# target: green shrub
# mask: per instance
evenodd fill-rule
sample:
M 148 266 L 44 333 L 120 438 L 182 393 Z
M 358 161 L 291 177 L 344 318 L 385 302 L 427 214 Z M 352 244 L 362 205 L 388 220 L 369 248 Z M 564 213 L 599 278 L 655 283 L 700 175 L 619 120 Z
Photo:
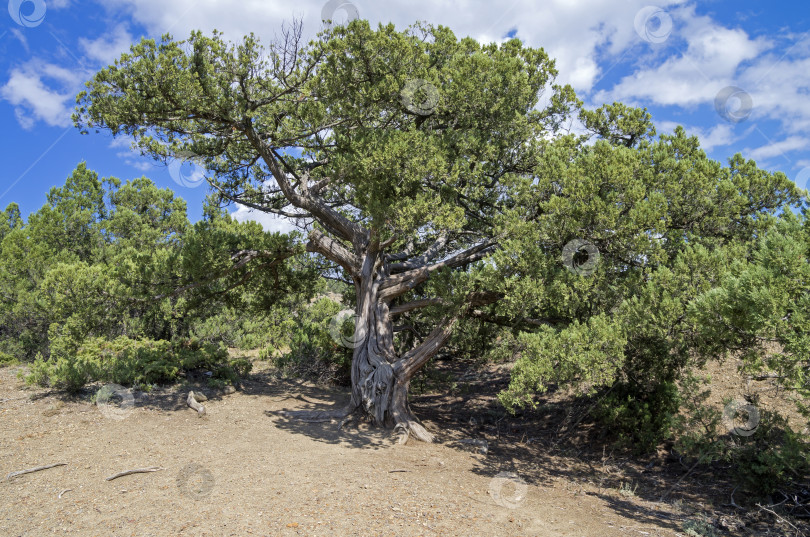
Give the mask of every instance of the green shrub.
M 680 389 L 682 406 L 680 411 L 674 420 L 673 429 L 675 436 L 675 448 L 680 454 L 698 461 L 703 464 L 707 464 L 725 457 L 728 448 L 719 434 L 722 424 L 722 412 L 717 408 L 706 404 L 711 392 L 710 388 L 704 388 L 711 382 L 709 377 L 702 378 L 690 373 L 681 378 Z
M 766 410 L 762 410 L 757 428 L 753 434 L 747 437 L 735 435 L 731 436 L 732 445 L 729 456 L 734 464 L 736 481 L 751 495 L 757 497 L 765 497 L 794 481 L 803 477 L 810 469 L 808 458 L 808 447 L 801 435 L 792 430 L 785 418 Z
M 335 317 L 341 310 L 341 305 L 327 298 L 322 298 L 301 311 L 297 319 L 295 328 L 290 337 L 289 351 L 273 358 L 274 364 L 287 376 L 299 377 L 319 381 L 329 381 L 344 384 L 350 379 L 352 349 L 341 345 L 335 340 L 330 332 L 330 327 Z M 339 328 L 342 334 L 348 338 L 353 334 L 354 326 L 349 316 Z M 268 349 L 263 352 L 261 356 L 266 357 L 272 356 L 272 350 Z
M 637 453 L 645 453 L 650 451 L 662 441 L 670 437 L 674 418 L 679 406 L 680 400 L 676 384 L 672 382 L 661 382 L 648 391 L 627 382 L 619 382 L 605 395 L 599 400 L 592 411 L 592 416 L 608 431 L 615 436 L 617 445 L 630 448 Z
M 275 308 L 262 315 L 249 315 L 234 308 L 225 308 L 215 315 L 204 319 L 195 320 L 189 330 L 190 334 L 201 341 L 212 343 L 222 343 L 229 347 L 249 350 L 270 347 L 278 348 L 289 344 L 290 333 L 294 330 L 295 322 L 290 317 L 288 309 Z
M 26 380 L 29 384 L 40 384 L 75 391 L 92 381 L 108 382 L 145 389 L 154 384 L 171 382 L 177 379 L 182 370 L 204 369 L 214 371 L 216 376 L 232 382 L 239 377 L 238 371 L 249 372 L 251 365 L 238 362 L 236 368 L 229 366 L 227 350 L 221 346 L 189 340 L 174 342 L 162 340 L 137 340 L 122 336 L 112 341 L 101 338 L 91 338 L 78 345 L 74 353 L 67 351 L 72 345 L 63 340 L 53 347 L 59 350 L 46 360 L 39 355 L 32 365 Z
M 711 522 L 704 517 L 697 519 L 690 519 L 684 522 L 682 526 L 685 534 L 690 537 L 716 537 L 718 534 Z
M 0 351 L 0 367 L 3 367 L 17 364 L 18 362 L 16 358 L 10 354 L 5 353 Z

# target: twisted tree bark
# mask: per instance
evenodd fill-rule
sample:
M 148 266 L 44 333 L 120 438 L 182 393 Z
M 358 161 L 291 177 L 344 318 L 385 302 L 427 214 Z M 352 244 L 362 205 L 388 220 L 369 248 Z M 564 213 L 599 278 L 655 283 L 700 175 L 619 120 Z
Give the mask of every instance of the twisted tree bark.
M 400 434 L 400 442 L 404 442 L 412 434 L 421 441 L 431 442 L 434 438 L 415 418 L 409 408 L 407 398 L 410 381 L 423 365 L 435 356 L 450 337 L 458 317 L 446 317 L 420 344 L 404 354 L 397 354 L 394 347 L 394 331 L 392 318 L 397 314 L 440 303 L 439 299 L 420 300 L 396 306 L 393 313 L 390 306 L 392 301 L 428 279 L 431 273 L 446 266 L 452 267 L 465 265 L 485 256 L 494 248 L 494 244 L 479 244 L 439 262 L 430 263 L 442 248 L 436 248 L 435 253 L 393 265 L 389 261 L 394 256 L 383 254 L 378 241 L 370 241 L 363 252 L 357 254 L 315 229 L 309 236 L 308 250 L 320 253 L 342 266 L 354 277 L 357 296 L 357 317 L 354 335 L 349 344 L 353 349 L 351 373 L 352 393 L 348 411 L 359 411 L 368 416 L 377 425 L 396 429 Z M 480 298 L 471 300 L 469 304 L 482 303 Z M 391 274 L 392 268 L 407 271 Z

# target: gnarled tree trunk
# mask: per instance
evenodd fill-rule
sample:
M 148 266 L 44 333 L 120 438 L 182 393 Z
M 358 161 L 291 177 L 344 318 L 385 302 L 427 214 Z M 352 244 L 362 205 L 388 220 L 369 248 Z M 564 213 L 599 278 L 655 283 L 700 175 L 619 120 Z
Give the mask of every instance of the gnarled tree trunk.
M 408 406 L 408 389 L 411 380 L 423 365 L 439 351 L 449 338 L 458 316 L 448 316 L 418 345 L 404 354 L 396 354 L 393 341 L 394 332 L 392 316 L 438 303 L 438 299 L 419 300 L 391 307 L 393 301 L 426 280 L 432 272 L 444 267 L 462 266 L 484 257 L 495 247 L 490 243 L 477 245 L 438 262 L 432 262 L 446 244 L 446 238 L 440 238 L 434 246 L 420 256 L 409 259 L 401 263 L 391 263 L 392 259 L 406 259 L 404 254 L 384 254 L 378 241 L 371 240 L 363 244 L 364 248 L 359 254 L 352 253 L 349 249 L 318 230 L 313 230 L 309 236 L 308 250 L 320 253 L 344 267 L 353 276 L 357 295 L 357 316 L 354 336 L 348 344 L 354 348 L 351 371 L 352 393 L 349 406 L 338 415 L 333 414 L 328 416 L 334 418 L 358 411 L 369 417 L 376 425 L 394 428 L 400 432 L 401 443 L 411 435 L 429 443 L 434 437 L 415 419 Z M 481 300 L 470 300 L 470 304 L 480 304 Z
M 351 371 L 352 391 L 350 410 L 359 410 L 380 426 L 393 427 L 401 433 L 401 441 L 405 441 L 410 434 L 423 441 L 430 442 L 434 438 L 414 418 L 408 407 L 407 394 L 410 381 L 416 373 L 430 358 L 434 356 L 450 336 L 454 320 L 446 320 L 421 344 L 408 353 L 399 356 L 395 351 L 393 343 L 393 326 L 390 302 L 405 290 L 415 285 L 414 280 L 424 281 L 415 274 L 410 274 L 411 278 L 391 277 L 389 264 L 384 255 L 372 246 L 365 254 L 359 273 L 355 278 L 357 295 L 357 318 L 353 343 L 354 348 Z

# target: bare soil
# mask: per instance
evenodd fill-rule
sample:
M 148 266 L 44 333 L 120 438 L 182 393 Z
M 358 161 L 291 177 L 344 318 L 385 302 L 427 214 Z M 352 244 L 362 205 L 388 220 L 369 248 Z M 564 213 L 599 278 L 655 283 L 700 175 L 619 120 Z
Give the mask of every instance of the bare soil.
M 412 441 L 398 446 L 390 433 L 359 423 L 307 423 L 281 418 L 276 412 L 285 409 L 322 409 L 346 403 L 348 390 L 283 379 L 263 362 L 256 362 L 257 369 L 235 394 L 207 390 L 203 376 L 147 393 L 133 391 L 130 403 L 93 404 L 98 384 L 75 396 L 37 388 L 25 388 L 15 375 L 20 366 L 0 368 L 0 536 L 78 535 L 133 536 L 193 535 L 468 536 L 680 536 L 686 521 L 706 519 L 720 535 L 801 535 L 801 531 L 764 512 L 746 513 L 725 505 L 733 488 L 723 476 L 703 469 L 678 482 L 689 469 L 664 449 L 655 457 L 638 460 L 612 452 L 608 444 L 600 445 L 577 419 L 581 410 L 549 400 L 547 410 L 516 418 L 506 416 L 493 400 L 507 378 L 505 368 L 493 366 L 473 376 L 458 370 L 448 372 L 455 383 L 452 390 L 431 391 L 429 385 L 411 400 L 414 412 L 440 440 L 435 445 Z M 204 418 L 185 405 L 190 389 L 208 394 Z M 3 480 L 10 472 L 61 462 L 66 465 Z M 118 472 L 156 466 L 158 471 L 105 480 Z

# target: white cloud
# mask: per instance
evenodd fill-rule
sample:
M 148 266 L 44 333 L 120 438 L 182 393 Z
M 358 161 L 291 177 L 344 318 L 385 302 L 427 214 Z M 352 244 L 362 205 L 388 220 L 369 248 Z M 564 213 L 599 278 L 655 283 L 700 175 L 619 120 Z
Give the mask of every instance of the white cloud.
M 10 31 L 14 38 L 18 40 L 23 47 L 26 53 L 30 54 L 30 48 L 27 39 L 25 35 L 20 29 L 16 28 L 12 28 Z
M 159 166 L 150 158 L 141 156 L 138 150 L 131 147 L 135 139 L 128 135 L 118 135 L 110 140 L 109 147 L 118 150 L 116 156 L 130 166 L 142 172 L 154 172 Z
M 778 120 L 786 131 L 791 133 L 810 132 L 810 98 L 810 57 L 789 57 L 781 58 L 776 54 L 769 54 L 760 58 L 740 75 L 738 85 L 750 93 L 753 101 L 752 117 L 757 118 L 764 117 Z
M 81 82 L 81 74 L 63 67 L 34 60 L 12 70 L 8 80 L 0 89 L 0 97 L 15 107 L 15 115 L 23 128 L 30 129 L 38 119 L 52 126 L 67 127 L 72 123 L 70 118 L 75 91 L 72 90 Z
M 748 149 L 743 152 L 747 157 L 755 160 L 766 159 L 779 156 L 785 157 L 786 153 L 797 150 L 810 150 L 810 140 L 797 136 L 791 136 L 781 141 L 769 144 L 753 149 Z
M 124 52 L 128 51 L 133 41 L 133 37 L 128 31 L 126 25 L 118 25 L 109 33 L 94 40 L 83 38 L 79 38 L 79 44 L 89 58 L 106 65 L 111 64 Z
M 255 221 L 261 224 L 265 231 L 272 232 L 288 233 L 298 229 L 291 223 L 290 219 L 273 214 L 254 210 L 237 203 L 237 210 L 230 215 L 239 222 L 251 221 Z
M 725 87 L 733 84 L 735 74 L 743 62 L 752 61 L 773 45 L 763 38 L 752 39 L 741 29 L 729 29 L 721 26 L 708 17 L 695 15 L 693 6 L 688 6 L 671 12 L 674 18 L 684 24 L 676 36 L 687 41 L 687 49 L 681 54 L 669 57 L 655 67 L 640 69 L 624 78 L 609 91 L 602 91 L 593 98 L 598 101 L 640 101 L 658 104 L 688 107 L 713 101 L 718 92 Z

